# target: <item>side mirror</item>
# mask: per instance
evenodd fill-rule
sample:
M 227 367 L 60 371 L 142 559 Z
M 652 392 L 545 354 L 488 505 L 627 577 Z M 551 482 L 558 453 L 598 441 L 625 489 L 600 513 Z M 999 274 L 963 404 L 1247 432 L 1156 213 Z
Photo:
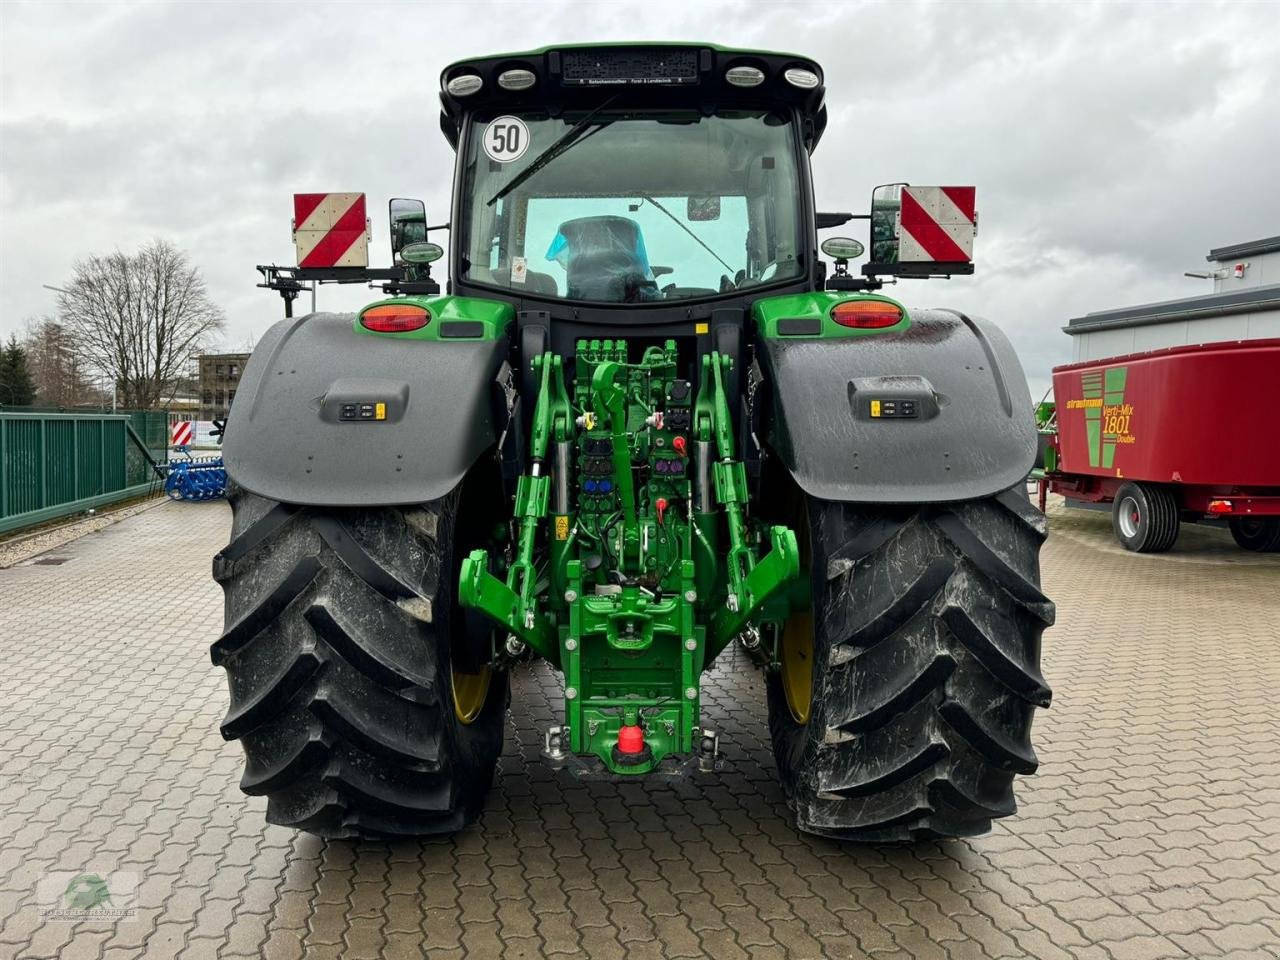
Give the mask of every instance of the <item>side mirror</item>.
M 904 184 L 891 184 L 874 187 L 872 196 L 870 222 L 871 261 L 878 265 L 894 264 L 898 262 L 899 251 L 898 216 L 901 206 L 901 191 Z
M 394 198 L 389 201 L 390 236 L 393 259 L 399 256 L 406 247 L 412 244 L 426 243 L 427 237 L 427 227 L 424 201 L 414 199 Z
M 721 200 L 720 196 L 698 197 L 690 196 L 687 201 L 687 219 L 691 222 L 715 221 L 721 217 Z
M 423 241 L 406 244 L 399 251 L 399 257 L 404 263 L 416 265 L 423 265 L 432 263 L 441 258 L 444 253 L 443 249 L 440 245 L 430 242 Z
M 915 186 L 898 183 L 876 187 L 872 194 L 870 262 L 862 267 L 865 276 L 892 275 L 917 278 L 973 274 L 973 245 L 977 227 L 974 186 Z

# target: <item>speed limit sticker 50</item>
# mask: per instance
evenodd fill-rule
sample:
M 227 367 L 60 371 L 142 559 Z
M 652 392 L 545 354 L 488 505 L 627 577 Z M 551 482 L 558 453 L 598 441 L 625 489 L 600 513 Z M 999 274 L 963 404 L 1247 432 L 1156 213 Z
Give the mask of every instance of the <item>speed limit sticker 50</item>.
M 499 163 L 508 163 L 519 159 L 527 150 L 529 143 L 529 132 L 525 123 L 517 117 L 503 116 L 491 121 L 484 131 L 482 141 L 485 152 L 490 159 Z

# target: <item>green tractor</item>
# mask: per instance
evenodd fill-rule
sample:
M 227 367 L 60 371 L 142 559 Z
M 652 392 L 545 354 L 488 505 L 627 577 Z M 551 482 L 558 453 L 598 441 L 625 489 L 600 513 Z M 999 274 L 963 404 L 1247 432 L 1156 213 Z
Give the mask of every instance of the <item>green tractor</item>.
M 821 68 L 805 57 L 692 44 L 566 46 L 463 61 L 443 70 L 441 127 L 456 152 L 447 293 L 429 275 L 443 249 L 430 241 L 421 202 L 392 200 L 393 270 L 297 271 L 298 279 L 383 279 L 389 296 L 352 315 L 318 313 L 279 322 L 261 338 L 243 376 L 224 445 L 234 517 L 231 541 L 213 561 L 226 598 L 226 626 L 211 655 L 228 673 L 231 705 L 220 731 L 245 749 L 244 792 L 267 797 L 267 820 L 329 837 L 457 832 L 479 816 L 502 748 L 511 672 L 538 658 L 563 673 L 564 721 L 546 730 L 542 755 L 570 776 L 716 775 L 719 740 L 702 716 L 704 677 L 718 659 L 763 670 L 777 770 L 801 831 L 870 842 L 973 835 L 1014 810 L 1013 779 L 1037 768 L 1029 736 L 1033 712 L 1051 697 L 1039 670 L 1040 635 L 1055 611 L 1039 588 L 1038 554 L 1046 525 L 1025 494 L 1038 440 L 1024 377 L 1010 343 L 995 326 L 953 310 L 911 310 L 879 292 L 883 277 L 971 273 L 972 188 L 879 188 L 873 201 L 873 263 L 850 275 L 861 242 L 832 237 L 819 250 L 818 231 L 872 216 L 816 212 L 809 163 L 827 122 Z M 935 191 L 934 235 L 917 223 L 927 190 Z

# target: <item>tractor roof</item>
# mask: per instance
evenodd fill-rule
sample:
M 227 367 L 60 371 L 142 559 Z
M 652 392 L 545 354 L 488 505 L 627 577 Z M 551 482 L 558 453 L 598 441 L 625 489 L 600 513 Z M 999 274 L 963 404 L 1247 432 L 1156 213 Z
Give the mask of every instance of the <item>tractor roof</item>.
M 509 110 L 546 109 L 554 115 L 566 109 L 589 109 L 612 97 L 618 109 L 664 109 L 693 107 L 709 113 L 718 108 L 770 108 L 782 105 L 798 108 L 804 120 L 804 140 L 810 151 L 815 147 L 826 124 L 823 73 L 816 61 L 796 54 L 727 48 L 712 44 L 689 42 L 638 42 L 554 45 L 530 51 L 472 57 L 452 63 L 441 72 L 441 127 L 450 143 L 456 147 L 462 114 L 476 108 Z M 498 79 L 510 71 L 527 71 L 534 79 L 525 89 L 504 89 Z M 450 81 L 468 74 L 480 77 L 481 86 L 469 94 L 457 95 L 447 89 Z M 751 87 L 729 82 L 727 72 L 736 68 L 754 68 L 762 77 Z M 788 71 L 800 71 L 818 79 L 815 85 L 804 86 L 788 78 Z

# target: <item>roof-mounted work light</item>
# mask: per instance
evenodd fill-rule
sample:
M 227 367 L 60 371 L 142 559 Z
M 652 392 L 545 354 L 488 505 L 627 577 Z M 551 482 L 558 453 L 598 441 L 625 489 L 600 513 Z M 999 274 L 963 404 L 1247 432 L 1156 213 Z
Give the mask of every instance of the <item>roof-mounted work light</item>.
M 477 93 L 483 86 L 483 79 L 476 73 L 461 73 L 448 80 L 445 86 L 447 92 L 456 97 L 468 96 Z
M 514 68 L 503 71 L 498 78 L 498 86 L 505 90 L 512 91 L 521 91 L 529 89 L 535 85 L 537 78 L 533 71 L 521 68 Z

